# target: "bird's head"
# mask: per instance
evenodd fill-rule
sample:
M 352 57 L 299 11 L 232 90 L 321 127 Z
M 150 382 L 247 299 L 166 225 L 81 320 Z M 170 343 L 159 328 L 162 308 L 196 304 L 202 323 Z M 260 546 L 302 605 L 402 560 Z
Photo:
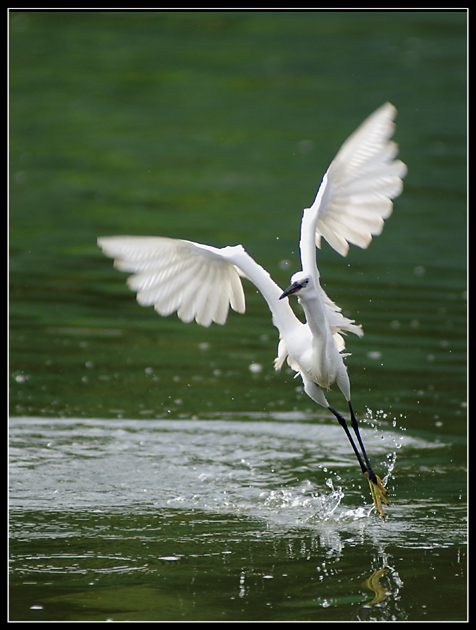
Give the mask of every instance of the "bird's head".
M 279 299 L 282 299 L 290 295 L 295 294 L 299 296 L 305 295 L 309 290 L 313 288 L 313 282 L 311 277 L 303 271 L 299 271 L 291 277 L 291 284 L 282 294 Z

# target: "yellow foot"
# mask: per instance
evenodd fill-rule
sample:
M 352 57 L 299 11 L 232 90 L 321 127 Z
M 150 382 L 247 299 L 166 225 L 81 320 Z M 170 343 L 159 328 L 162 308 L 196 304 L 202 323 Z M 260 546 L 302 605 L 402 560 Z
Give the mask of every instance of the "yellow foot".
M 387 589 L 380 584 L 379 579 L 387 572 L 387 568 L 382 568 L 376 571 L 361 585 L 368 589 L 374 591 L 375 597 L 370 601 L 365 606 L 371 606 L 379 603 L 383 601 L 387 598 L 390 593 Z
M 370 480 L 369 476 L 367 471 L 364 475 L 367 479 L 369 483 L 370 488 L 375 507 L 378 512 L 382 518 L 385 523 L 385 515 L 382 506 L 382 500 L 386 505 L 390 505 L 389 501 L 387 498 L 388 492 L 383 485 L 381 480 L 379 476 L 375 475 L 377 480 L 377 484 Z

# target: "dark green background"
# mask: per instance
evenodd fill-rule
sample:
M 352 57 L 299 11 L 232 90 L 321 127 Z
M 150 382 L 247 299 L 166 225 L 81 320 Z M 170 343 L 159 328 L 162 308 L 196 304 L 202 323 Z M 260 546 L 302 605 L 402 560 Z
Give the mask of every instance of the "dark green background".
M 404 189 L 382 234 L 365 252 L 354 248 L 344 260 L 325 244 L 319 257 L 324 287 L 343 309 L 365 327 L 364 339 L 348 338 L 349 366 L 355 408 L 360 418 L 369 410 L 387 415 L 386 431 L 396 422 L 409 434 L 454 445 L 459 455 L 442 449 L 430 469 L 447 471 L 460 487 L 465 486 L 466 382 L 466 17 L 465 11 L 167 12 L 10 12 L 10 407 L 12 416 L 72 419 L 163 418 L 187 419 L 276 418 L 276 412 L 303 414 L 307 422 L 332 420 L 300 392 L 290 373 L 274 374 L 272 366 L 277 340 L 266 305 L 251 285 L 247 285 L 247 314 L 232 314 L 226 327 L 199 328 L 139 307 L 120 276 L 95 246 L 97 236 L 120 234 L 164 235 L 220 245 L 242 243 L 284 288 L 299 265 L 297 245 L 302 208 L 311 204 L 323 173 L 343 141 L 366 116 L 388 99 L 398 108 L 396 141 L 409 170 Z M 464 619 L 464 579 L 449 599 L 447 616 L 440 611 L 441 592 L 407 615 L 409 619 Z M 418 501 L 418 483 L 410 497 L 403 492 L 406 483 L 422 474 L 417 459 L 393 473 L 406 501 Z M 29 608 L 27 577 L 17 579 L 21 595 L 10 602 L 12 618 L 38 617 Z M 448 513 L 459 500 L 440 497 L 441 479 L 428 493 Z M 325 609 L 332 619 L 349 620 L 349 611 L 338 606 Z M 243 617 L 265 618 L 251 602 Z M 202 617 L 222 619 L 218 603 Z M 35 439 L 23 436 L 23 453 L 29 453 Z M 337 391 L 329 399 L 339 409 L 344 402 Z M 287 557 L 284 542 L 275 552 L 284 562 Z M 443 577 L 449 564 L 435 565 L 435 572 Z M 263 365 L 261 373 L 250 374 L 250 363 Z M 405 557 L 405 567 L 424 560 Z M 22 525 L 27 547 L 33 540 Z M 148 619 L 145 604 L 138 617 Z M 233 536 L 235 514 L 227 534 Z

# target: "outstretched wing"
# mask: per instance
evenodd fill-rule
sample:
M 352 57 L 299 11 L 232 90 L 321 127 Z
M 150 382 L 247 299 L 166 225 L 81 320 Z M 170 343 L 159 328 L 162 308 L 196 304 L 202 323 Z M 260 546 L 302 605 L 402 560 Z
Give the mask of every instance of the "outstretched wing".
M 160 315 L 166 316 L 176 311 L 180 319 L 185 322 L 195 321 L 206 328 L 213 322 L 224 325 L 228 315 L 229 307 L 240 313 L 245 313 L 245 298 L 238 269 L 227 259 L 227 252 L 236 248 L 226 248 L 220 249 L 187 241 L 162 237 L 145 237 L 119 236 L 98 238 L 98 243 L 105 255 L 115 259 L 115 267 L 122 271 L 134 273 L 128 280 L 128 285 L 131 290 L 136 292 L 139 304 L 145 306 L 152 305 Z
M 385 219 L 389 217 L 393 208 L 392 200 L 400 194 L 403 187 L 402 179 L 408 170 L 402 161 L 394 159 L 398 152 L 398 146 L 390 140 L 395 128 L 393 121 L 397 112 L 392 104 L 386 103 L 365 120 L 362 124 L 343 144 L 325 175 L 311 209 L 314 214 L 315 243 L 319 248 L 321 236 L 339 253 L 345 257 L 350 243 L 366 249 L 374 236 L 381 233 Z

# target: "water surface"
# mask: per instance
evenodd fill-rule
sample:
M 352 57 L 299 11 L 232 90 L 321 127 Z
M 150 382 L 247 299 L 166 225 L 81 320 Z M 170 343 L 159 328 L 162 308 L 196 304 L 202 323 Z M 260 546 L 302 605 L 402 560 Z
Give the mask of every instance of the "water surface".
M 393 495 L 385 523 L 374 513 L 367 485 L 352 458 L 340 427 L 281 416 L 275 419 L 175 420 L 55 420 L 16 418 L 11 421 L 12 582 L 21 604 L 15 599 L 15 614 L 24 619 L 76 619 L 82 606 L 81 619 L 143 620 L 148 619 L 244 620 L 257 619 L 296 620 L 462 618 L 444 601 L 453 590 L 454 605 L 465 606 L 457 591 L 464 579 L 466 534 L 463 466 L 457 463 L 464 452 L 463 443 L 408 436 L 396 428 L 363 431 L 364 440 Z

